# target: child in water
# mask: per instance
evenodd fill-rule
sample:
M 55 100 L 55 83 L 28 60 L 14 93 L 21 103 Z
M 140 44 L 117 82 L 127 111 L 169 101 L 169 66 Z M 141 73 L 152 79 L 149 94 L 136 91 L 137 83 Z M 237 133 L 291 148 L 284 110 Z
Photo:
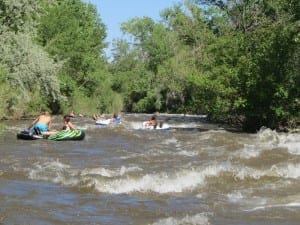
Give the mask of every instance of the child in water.
M 69 115 L 65 115 L 63 119 L 64 121 L 64 125 L 62 129 L 65 130 L 73 130 L 77 131 L 77 130 L 74 126 L 70 120 L 71 120 L 71 117 Z
M 156 126 L 157 124 L 157 120 L 155 115 L 154 115 L 149 119 L 151 120 L 149 120 L 144 124 L 147 126 Z

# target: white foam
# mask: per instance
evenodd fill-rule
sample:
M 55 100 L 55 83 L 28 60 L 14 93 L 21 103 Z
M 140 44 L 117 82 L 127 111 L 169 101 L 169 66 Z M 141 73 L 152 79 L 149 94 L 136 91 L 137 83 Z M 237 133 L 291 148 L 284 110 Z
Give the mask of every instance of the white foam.
M 285 206 L 290 207 L 300 207 L 300 202 L 290 202 L 292 203 L 285 204 Z
M 243 194 L 239 191 L 237 192 L 235 192 L 227 194 L 227 199 L 228 197 L 229 201 L 233 202 L 237 202 L 242 201 L 240 200 L 244 198 Z
M 36 180 L 43 180 L 74 187 L 81 186 L 91 187 L 100 192 L 113 193 L 149 192 L 166 193 L 179 193 L 187 191 L 193 191 L 206 185 L 206 177 L 217 177 L 224 172 L 231 173 L 236 180 L 243 180 L 247 178 L 258 179 L 265 176 L 274 177 L 281 177 L 291 179 L 299 179 L 300 175 L 300 163 L 284 163 L 272 167 L 268 169 L 259 170 L 251 167 L 232 166 L 230 162 L 228 162 L 191 169 L 180 169 L 176 171 L 169 172 L 149 173 L 145 174 L 143 169 L 135 166 L 129 167 L 122 166 L 122 167 L 113 169 L 101 168 L 87 168 L 82 170 L 74 169 L 70 166 L 57 161 L 51 160 L 44 162 L 38 162 L 34 164 L 34 168 L 28 169 L 28 178 Z M 243 198 L 236 193 L 235 196 L 230 196 L 234 199 Z
M 189 156 L 190 157 L 198 155 L 198 153 L 194 151 L 180 150 L 182 151 L 180 151 L 176 154 L 183 156 Z
M 191 216 L 188 215 L 182 218 L 178 218 L 170 217 L 165 219 L 161 219 L 151 225 L 183 225 L 187 224 L 200 225 L 209 225 L 208 213 L 201 213 Z
M 296 207 L 296 208 L 300 207 L 300 202 L 289 202 L 291 203 L 281 204 L 268 204 L 255 207 L 252 207 L 254 208 L 243 210 L 246 211 L 253 211 L 264 210 L 268 208 L 279 208 Z
M 300 164 L 284 163 L 284 164 L 272 166 L 270 169 L 264 170 L 260 170 L 248 167 L 241 167 L 243 168 L 237 167 L 233 167 L 232 170 L 234 178 L 237 179 L 243 180 L 248 177 L 255 179 L 259 179 L 264 176 L 274 177 L 278 177 L 294 179 L 298 179 L 300 176 Z
M 113 170 L 105 168 L 94 168 L 88 169 L 90 168 L 85 169 L 82 171 L 80 173 L 81 176 L 98 175 L 105 177 L 114 177 L 121 176 L 127 173 L 128 172 L 137 171 L 141 171 L 142 169 L 138 167 L 125 167 L 123 166 L 119 169 Z
M 192 190 L 205 184 L 205 178 L 209 176 L 217 176 L 220 172 L 228 169 L 226 165 L 216 165 L 214 166 L 209 166 L 205 168 L 199 168 L 195 170 L 184 170 L 178 171 L 172 174 L 167 173 L 163 172 L 158 174 L 147 174 L 140 177 L 130 177 L 128 176 L 117 179 L 103 183 L 103 180 L 94 179 L 93 185 L 99 192 L 117 193 L 144 192 L 156 192 L 161 193 L 182 192 L 186 190 Z
M 46 162 L 42 163 L 38 162 L 34 164 L 35 168 L 30 170 L 28 176 L 30 179 L 39 180 L 51 181 L 55 183 L 61 183 L 68 186 L 76 186 L 78 183 L 78 179 L 74 178 L 73 176 L 69 176 L 70 172 L 70 166 L 62 163 L 57 160 L 58 161 L 54 161 Z
M 245 167 L 239 168 L 241 167 L 235 167 L 232 172 L 235 179 L 238 180 L 238 179 L 243 180 L 249 177 L 254 178 L 252 179 L 257 179 L 257 180 L 261 177 L 266 175 L 268 173 L 265 171 L 263 171 L 255 169 L 249 167 Z
M 163 142 L 163 144 L 169 145 L 170 144 L 177 144 L 178 142 L 178 141 L 175 137 L 171 137 L 173 138 L 165 139 Z
M 242 191 L 238 191 L 227 194 L 228 201 L 235 204 L 239 204 L 248 206 L 251 205 L 261 205 L 259 206 L 266 204 L 267 200 L 266 198 L 258 197 L 253 196 L 252 192 L 249 190 L 244 190 Z
M 260 146 L 264 146 L 269 149 L 273 147 L 274 148 L 279 147 L 288 149 L 288 152 L 291 154 L 300 155 L 300 134 L 298 133 L 292 133 L 294 134 L 288 133 L 277 133 L 276 131 L 269 129 L 263 128 L 256 134 L 258 134 L 259 142 Z
M 248 159 L 258 157 L 261 151 L 262 150 L 260 150 L 254 145 L 245 144 L 244 148 L 236 153 L 235 155 L 238 155 L 240 159 L 241 158 Z
M 278 142 L 278 133 L 275 131 L 268 128 L 264 128 L 264 127 L 260 129 L 257 133 L 257 134 L 261 141 L 269 142 L 274 143 L 274 142 Z
M 78 186 L 81 181 L 89 182 L 87 186 L 91 186 L 90 183 L 93 183 L 93 180 L 100 176 L 103 177 L 108 177 L 110 178 L 123 176 L 130 172 L 137 171 L 141 171 L 142 169 L 138 167 L 125 167 L 123 166 L 119 169 L 114 170 L 103 168 L 87 168 L 80 171 L 73 169 L 68 165 L 62 163 L 58 161 L 52 161 L 45 162 L 39 162 L 35 163 L 33 169 L 29 169 L 28 175 L 29 179 L 50 181 L 56 183 L 60 183 L 67 186 Z
M 274 171 L 278 176 L 286 178 L 291 178 L 296 179 L 300 177 L 300 164 L 287 164 L 280 166 L 272 166 L 271 171 Z
M 280 141 L 279 146 L 280 147 L 287 148 L 290 154 L 299 155 L 300 155 L 300 134 L 283 134 L 279 136 Z

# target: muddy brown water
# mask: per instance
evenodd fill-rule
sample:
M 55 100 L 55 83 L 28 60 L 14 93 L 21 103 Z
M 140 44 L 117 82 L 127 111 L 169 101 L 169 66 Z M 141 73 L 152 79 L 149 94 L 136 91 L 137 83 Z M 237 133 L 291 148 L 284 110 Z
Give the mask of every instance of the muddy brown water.
M 138 225 L 142 224 L 169 225 L 177 224 L 222 225 L 282 225 L 299 225 L 300 219 L 300 135 L 279 133 L 268 129 L 263 129 L 255 134 L 228 131 L 217 125 L 205 122 L 204 116 L 160 115 L 159 120 L 170 126 L 171 130 L 141 130 L 141 124 L 151 115 L 139 114 L 124 115 L 127 122 L 120 125 L 105 127 L 97 126 L 91 118 L 74 118 L 73 123 L 79 128 L 85 130 L 86 136 L 83 141 L 66 141 L 58 142 L 47 140 L 24 141 L 16 139 L 16 133 L 28 126 L 31 121 L 6 121 L 8 130 L 0 135 L 0 224 L 11 225 L 19 224 L 44 225 L 81 224 L 90 225 L 95 224 Z M 54 119 L 54 127 L 59 128 L 62 123 L 60 116 Z

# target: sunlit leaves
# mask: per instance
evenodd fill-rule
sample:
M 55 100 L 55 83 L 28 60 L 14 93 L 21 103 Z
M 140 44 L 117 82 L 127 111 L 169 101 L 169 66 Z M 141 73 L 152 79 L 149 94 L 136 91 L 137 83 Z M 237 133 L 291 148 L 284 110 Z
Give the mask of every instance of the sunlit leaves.
M 31 91 L 38 86 L 42 95 L 49 96 L 52 100 L 56 100 L 60 95 L 58 81 L 56 77 L 56 74 L 61 65 L 57 63 L 50 59 L 46 52 L 42 50 L 42 48 L 34 44 L 29 36 L 25 34 L 16 34 L 7 32 L 3 35 L 1 35 L 0 40 L 1 51 L 3 54 L 0 59 L 0 63 L 4 66 L 10 70 L 8 75 L 10 83 L 12 87 L 17 88 L 24 91 L 23 95 L 26 99 L 26 91 Z
M 40 8 L 36 0 L 0 0 L 0 34 L 7 31 L 18 32 L 34 32 L 34 26 L 36 23 L 36 19 L 39 15 L 40 11 Z
M 38 28 L 38 40 L 55 59 L 64 62 L 63 68 L 60 72 L 59 76 L 62 81 L 64 94 L 70 96 L 74 90 L 74 83 L 77 88 L 82 91 L 88 96 L 92 96 L 97 88 L 103 81 L 103 79 L 107 79 L 104 75 L 106 70 L 104 64 L 104 59 L 101 53 L 106 45 L 104 41 L 106 34 L 105 26 L 102 22 L 94 6 L 90 4 L 86 4 L 79 0 L 66 0 L 58 4 L 52 4 L 46 8 L 47 12 L 41 19 Z M 72 81 L 68 82 L 64 82 L 71 79 Z

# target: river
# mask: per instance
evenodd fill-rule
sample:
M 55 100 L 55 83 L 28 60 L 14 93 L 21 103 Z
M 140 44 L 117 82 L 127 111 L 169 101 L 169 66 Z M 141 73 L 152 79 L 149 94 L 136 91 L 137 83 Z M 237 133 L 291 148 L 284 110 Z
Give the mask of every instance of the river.
M 47 140 L 24 141 L 16 139 L 16 133 L 28 126 L 31 121 L 7 121 L 8 130 L 0 135 L 0 224 L 7 225 L 109 225 L 183 225 L 187 224 L 206 225 L 300 225 L 300 134 L 278 133 L 269 129 L 262 129 L 255 134 L 230 131 L 215 124 L 206 123 L 204 116 L 159 115 L 159 119 L 170 126 L 170 130 L 140 130 L 141 122 L 148 119 L 151 115 L 141 114 L 125 114 L 126 123 L 117 126 L 103 127 L 96 125 L 90 117 L 76 118 L 72 120 L 76 127 L 84 130 L 86 134 L 84 141 L 66 141 L 58 142 Z M 55 117 L 53 126 L 57 128 L 62 127 L 62 118 Z

